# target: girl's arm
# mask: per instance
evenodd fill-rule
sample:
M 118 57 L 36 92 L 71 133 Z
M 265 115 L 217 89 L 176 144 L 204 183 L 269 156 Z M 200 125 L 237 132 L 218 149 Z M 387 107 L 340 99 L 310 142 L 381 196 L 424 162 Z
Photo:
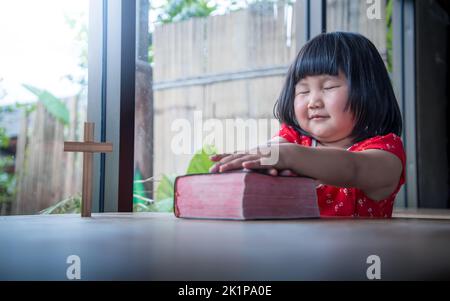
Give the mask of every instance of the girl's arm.
M 402 171 L 402 164 L 399 158 L 393 154 L 382 150 L 371 149 L 359 152 L 351 152 L 337 148 L 312 148 L 294 144 L 279 144 L 280 161 L 273 167 L 283 169 L 290 169 L 296 173 L 314 178 L 323 184 L 341 187 L 352 187 L 360 189 L 369 197 L 374 200 L 381 200 L 389 196 L 397 187 Z M 256 160 L 243 163 L 243 166 L 247 168 L 265 168 Z
M 278 162 L 267 164 L 269 157 L 256 154 L 242 154 L 230 155 L 221 160 L 220 155 L 214 161 L 220 161 L 221 164 L 215 165 L 213 170 L 222 172 L 229 170 L 245 168 L 252 169 L 265 169 L 276 175 L 276 170 L 292 170 L 294 173 L 316 179 L 318 184 L 324 184 L 333 186 L 359 188 L 370 198 L 374 200 L 382 200 L 389 196 L 397 187 L 402 170 L 402 164 L 399 158 L 393 154 L 382 150 L 371 149 L 359 152 L 352 152 L 337 148 L 313 148 L 291 143 L 279 143 L 270 147 L 277 147 L 279 152 Z
M 351 152 L 336 148 L 315 148 L 307 147 L 295 144 L 280 145 L 280 164 L 285 168 L 290 169 L 296 173 L 316 179 L 323 184 L 342 187 L 355 187 L 353 185 L 356 169 L 354 157 Z

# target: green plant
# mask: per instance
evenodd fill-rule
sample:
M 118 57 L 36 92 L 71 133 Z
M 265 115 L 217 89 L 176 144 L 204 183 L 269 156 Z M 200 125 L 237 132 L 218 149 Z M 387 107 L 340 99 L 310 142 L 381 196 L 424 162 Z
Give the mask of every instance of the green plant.
M 176 175 L 167 175 L 163 174 L 161 179 L 156 190 L 155 200 L 146 206 L 145 207 L 141 205 L 134 211 L 166 212 L 173 212 L 174 196 L 174 186 Z M 208 157 L 218 152 L 213 146 L 206 145 L 200 150 L 195 153 L 193 157 L 190 161 L 186 174 L 191 174 L 208 173 L 210 167 L 214 164 Z
M 144 203 L 145 203 L 146 199 L 145 186 L 144 186 L 141 174 L 139 170 L 136 170 L 134 177 L 133 190 L 133 204 Z
M 6 133 L 6 130 L 4 128 L 0 127 L 0 148 L 4 148 L 8 147 L 9 143 L 9 138 Z
M 46 90 L 42 90 L 31 85 L 23 84 L 26 89 L 37 96 L 39 101 L 42 102 L 47 111 L 54 117 L 65 125 L 69 125 L 69 111 L 66 106 L 64 102 L 63 102 L 51 93 Z
M 15 159 L 13 155 L 6 155 L 0 154 L 0 208 L 7 203 L 10 204 L 15 200 L 16 192 L 16 177 L 14 171 Z M 5 128 L 0 127 L 0 149 L 7 150 L 10 145 L 10 139 L 8 134 Z M 6 115 L 12 113 L 15 109 L 13 105 L 0 106 L 0 122 L 4 117 Z
M 173 189 L 176 175 L 167 175 L 163 174 L 156 190 L 155 199 L 150 202 L 145 208 L 141 206 L 141 211 L 152 212 L 169 212 L 173 211 L 173 207 L 174 191 Z
M 150 207 L 153 203 L 152 199 L 147 198 L 147 194 L 145 190 L 144 182 L 148 180 L 142 180 L 142 178 L 141 174 L 139 170 L 136 170 L 134 178 L 133 189 L 133 211 L 135 212 L 150 211 Z
M 386 24 L 387 34 L 386 38 L 387 58 L 387 68 L 390 74 L 393 70 L 392 54 L 393 48 L 392 44 L 393 40 L 393 25 L 392 21 L 393 11 L 393 2 L 392 0 L 388 0 L 386 4 Z
M 209 172 L 209 168 L 212 167 L 213 163 L 209 158 L 212 155 L 217 153 L 217 151 L 214 146 L 208 145 L 206 145 L 200 150 L 196 152 L 191 160 L 187 170 L 187 174 L 192 174 L 205 173 Z
M 189 19 L 195 17 L 204 17 L 208 16 L 217 9 L 217 5 L 211 1 L 205 0 L 170 0 L 163 8 L 162 12 L 158 16 L 158 21 L 162 23 L 170 23 Z
M 14 166 L 14 156 L 2 156 L 0 159 L 0 203 L 12 202 L 15 197 L 16 189 L 16 178 L 15 173 L 8 172 L 8 168 L 9 169 Z
M 57 214 L 76 213 L 80 213 L 81 211 L 81 196 L 79 195 L 75 195 L 61 201 L 52 206 L 45 209 L 39 212 L 39 214 Z

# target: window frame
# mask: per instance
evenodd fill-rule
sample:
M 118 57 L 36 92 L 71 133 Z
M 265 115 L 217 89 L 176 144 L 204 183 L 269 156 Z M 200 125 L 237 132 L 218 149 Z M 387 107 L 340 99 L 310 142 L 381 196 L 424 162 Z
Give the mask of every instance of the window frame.
M 101 1 L 90 1 L 89 49 L 88 110 L 87 118 L 89 122 L 94 122 L 96 127 L 95 140 L 103 142 L 107 141 L 113 143 L 113 152 L 107 155 L 101 154 L 94 157 L 93 188 L 93 212 L 133 212 L 134 146 L 135 75 L 135 33 L 136 1 L 106 0 Z

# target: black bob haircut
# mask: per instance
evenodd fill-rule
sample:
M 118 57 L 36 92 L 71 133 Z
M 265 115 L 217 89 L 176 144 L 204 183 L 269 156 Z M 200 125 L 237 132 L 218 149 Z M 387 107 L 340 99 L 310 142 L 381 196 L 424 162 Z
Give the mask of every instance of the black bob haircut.
M 349 88 L 349 99 L 344 111 L 348 111 L 349 106 L 356 120 L 355 126 L 351 134 L 354 143 L 376 136 L 393 133 L 401 137 L 402 129 L 402 119 L 400 111 L 391 83 L 390 78 L 380 54 L 372 42 L 360 34 L 347 32 L 331 32 L 321 34 L 309 41 L 300 51 L 288 71 L 285 82 L 280 95 L 274 106 L 274 115 L 280 122 L 290 126 L 300 134 L 308 136 L 312 136 L 300 127 L 295 117 L 294 109 L 295 87 L 300 80 L 308 76 L 321 75 L 328 75 L 337 76 L 340 70 L 345 74 Z

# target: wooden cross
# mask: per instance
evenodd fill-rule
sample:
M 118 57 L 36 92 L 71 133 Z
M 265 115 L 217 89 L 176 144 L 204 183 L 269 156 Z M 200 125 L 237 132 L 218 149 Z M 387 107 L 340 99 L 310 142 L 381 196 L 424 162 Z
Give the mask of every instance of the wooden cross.
M 64 142 L 64 152 L 83 152 L 83 170 L 82 193 L 81 216 L 84 217 L 91 217 L 92 192 L 92 171 L 93 153 L 97 152 L 104 153 L 108 152 L 112 152 L 113 148 L 112 143 L 100 143 L 94 142 L 94 123 L 85 122 L 84 127 L 84 142 Z

